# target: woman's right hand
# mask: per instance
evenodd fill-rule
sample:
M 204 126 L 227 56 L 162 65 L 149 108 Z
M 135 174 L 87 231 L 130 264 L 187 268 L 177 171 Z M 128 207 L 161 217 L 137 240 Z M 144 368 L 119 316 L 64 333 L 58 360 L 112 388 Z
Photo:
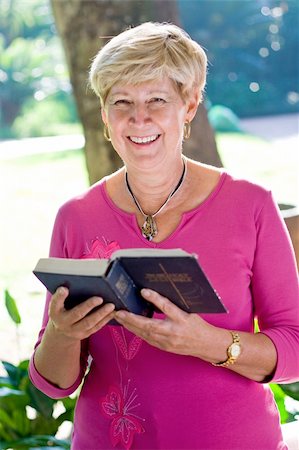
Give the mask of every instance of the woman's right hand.
M 99 330 L 111 320 L 114 318 L 114 311 L 115 307 L 112 303 L 108 303 L 102 306 L 104 300 L 100 297 L 93 297 L 72 308 L 71 310 L 66 310 L 64 307 L 64 302 L 69 293 L 68 289 L 64 287 L 59 287 L 52 297 L 49 306 L 49 320 L 52 326 L 52 330 L 62 337 L 66 337 L 67 340 L 80 341 L 88 337 Z M 95 307 L 96 309 L 92 311 Z

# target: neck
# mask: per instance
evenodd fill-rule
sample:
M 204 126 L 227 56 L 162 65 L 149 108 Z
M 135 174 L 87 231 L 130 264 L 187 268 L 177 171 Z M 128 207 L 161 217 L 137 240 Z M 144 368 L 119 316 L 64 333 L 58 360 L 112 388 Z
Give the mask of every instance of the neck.
M 153 214 L 158 210 L 169 195 L 177 185 L 183 173 L 184 165 L 182 158 L 180 158 L 176 163 L 173 169 L 169 170 L 169 166 L 165 171 L 165 166 L 163 169 L 157 168 L 155 172 L 152 169 L 150 173 L 146 172 L 144 173 L 127 170 L 127 177 L 131 191 L 139 203 L 145 214 Z M 184 164 L 187 164 L 186 160 Z
M 163 209 L 167 207 L 168 203 L 172 200 L 173 196 L 176 195 L 183 183 L 186 173 L 186 163 L 185 159 L 182 160 L 183 166 L 183 170 L 178 181 L 175 186 L 169 193 L 164 201 L 160 205 L 155 212 L 144 211 L 140 203 L 134 194 L 128 180 L 128 175 L 126 171 L 125 175 L 125 179 L 127 188 L 130 195 L 140 213 L 144 216 L 145 220 L 141 228 L 142 236 L 151 241 L 158 233 L 157 222 L 156 224 L 155 217 L 161 213 Z

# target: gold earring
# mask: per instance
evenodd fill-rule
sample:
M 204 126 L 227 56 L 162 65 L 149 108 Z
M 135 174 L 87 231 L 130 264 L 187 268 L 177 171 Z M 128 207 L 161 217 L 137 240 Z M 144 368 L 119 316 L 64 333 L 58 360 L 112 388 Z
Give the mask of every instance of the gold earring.
M 107 128 L 106 124 L 104 124 L 103 133 L 105 140 L 106 140 L 110 142 L 111 140 L 109 133 L 108 126 Z
M 183 136 L 185 140 L 189 139 L 191 134 L 191 123 L 188 121 L 184 123 Z

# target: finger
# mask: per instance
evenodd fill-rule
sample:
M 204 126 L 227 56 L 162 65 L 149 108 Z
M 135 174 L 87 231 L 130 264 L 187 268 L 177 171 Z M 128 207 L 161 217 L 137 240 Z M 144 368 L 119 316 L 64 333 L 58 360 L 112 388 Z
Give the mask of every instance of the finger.
M 66 287 L 60 286 L 53 295 L 49 306 L 49 314 L 52 313 L 57 314 L 63 310 L 64 310 L 64 302 L 68 295 L 69 295 L 69 291 Z
M 100 297 L 92 297 L 89 299 L 84 301 L 70 310 L 65 312 L 67 313 L 66 314 L 72 322 L 73 323 L 79 322 L 84 318 L 89 315 L 93 315 L 92 310 L 102 305 L 104 300 Z
M 82 321 L 83 325 L 87 328 L 85 329 L 90 329 L 94 327 L 97 323 L 100 323 L 111 320 L 111 317 L 113 317 L 115 308 L 115 305 L 111 303 L 108 303 L 103 306 L 102 306 L 98 309 L 85 317 Z
M 93 333 L 101 328 L 114 318 L 114 313 L 115 305 L 110 303 L 106 304 L 97 310 L 88 315 L 73 325 L 73 330 L 77 333 L 83 332 L 87 337 Z
M 113 310 L 109 313 L 107 308 L 107 314 L 99 320 L 95 322 L 95 323 L 92 327 L 88 329 L 88 334 L 89 336 L 94 333 L 98 331 L 102 328 L 108 323 L 112 320 L 114 319 L 114 310 L 115 308 L 113 304 L 109 309 Z
M 166 324 L 167 320 L 149 318 L 131 313 L 126 311 L 116 311 L 114 318 L 122 325 L 128 330 L 138 336 L 150 343 L 153 343 L 160 336 L 167 334 L 166 328 L 167 328 Z
M 141 292 L 142 296 L 148 301 L 155 305 L 158 309 L 168 317 L 171 319 L 176 320 L 174 319 L 182 318 L 186 313 L 178 307 L 165 297 L 164 297 L 155 291 L 148 289 L 142 289 Z
M 127 327 L 128 326 L 142 329 L 148 322 L 153 320 L 154 319 L 149 319 L 145 317 L 128 312 L 128 311 L 121 310 L 115 312 L 115 318 L 119 323 L 123 324 Z
M 169 341 L 171 338 L 169 324 L 167 324 L 168 319 L 165 320 L 148 318 L 123 311 L 119 311 L 115 313 L 115 319 L 129 331 L 133 333 L 151 345 L 161 349 L 165 349 L 166 350 L 169 345 Z

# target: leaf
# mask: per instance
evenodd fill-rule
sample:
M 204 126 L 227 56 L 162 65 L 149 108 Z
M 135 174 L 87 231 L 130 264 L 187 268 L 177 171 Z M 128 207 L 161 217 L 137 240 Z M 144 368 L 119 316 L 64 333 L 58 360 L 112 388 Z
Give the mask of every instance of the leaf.
M 37 435 L 32 437 L 24 438 L 19 440 L 8 442 L 0 442 L 0 450 L 11 449 L 15 450 L 20 449 L 24 450 L 25 449 L 37 448 L 40 450 L 52 449 L 50 450 L 59 449 L 65 449 L 70 450 L 70 442 L 67 440 L 61 440 L 49 435 Z
M 12 414 L 12 417 L 15 425 L 15 429 L 18 433 L 20 437 L 26 437 L 30 435 L 30 421 L 27 416 L 25 408 L 24 410 L 20 409 L 15 409 Z
M 296 383 L 292 383 L 283 385 L 279 385 L 286 395 L 298 401 L 299 401 L 299 382 L 294 382 Z
M 6 377 L 0 376 L 0 387 L 8 387 L 13 388 L 14 386 L 12 385 L 9 377 Z
M 2 448 L 1 444 L 3 444 L 2 439 L 5 441 L 9 442 L 19 438 L 14 431 L 10 429 L 6 429 L 4 425 L 0 422 L 0 449 Z
M 27 362 L 25 361 L 21 362 L 18 367 L 6 361 L 2 361 L 2 365 L 3 365 L 6 371 L 9 376 L 9 380 L 12 385 L 16 388 L 20 388 L 20 385 L 21 381 L 24 377 L 28 377 L 28 373 L 27 368 L 23 368 L 23 364 Z
M 30 406 L 37 410 L 40 414 L 46 418 L 50 419 L 52 417 L 54 404 L 56 403 L 56 400 L 54 400 L 47 396 L 36 388 L 31 382 L 30 379 L 28 383 L 27 391 L 30 397 Z
M 274 395 L 275 401 L 277 405 L 280 415 L 280 419 L 281 423 L 285 423 L 287 422 L 289 418 L 289 414 L 285 407 L 285 399 L 286 395 L 280 387 L 276 384 L 270 384 L 270 387 Z
M 11 441 L 13 438 L 9 432 L 7 432 L 3 424 L 0 421 L 0 449 L 3 448 L 2 445 L 3 444 L 2 440 L 6 441 L 7 442 Z
M 60 424 L 56 419 L 52 417 L 50 419 L 40 415 L 37 415 L 37 417 L 31 421 L 31 434 L 32 436 L 43 435 L 49 435 L 54 436 L 57 432 L 60 425 Z
M 28 371 L 29 364 L 29 360 L 27 359 L 22 361 L 21 361 L 18 366 L 18 368 L 26 372 Z
M 71 410 L 68 410 L 64 412 L 57 417 L 56 420 L 58 422 L 59 426 L 66 421 L 73 422 L 74 414 L 75 413 Z
M 18 370 L 16 366 L 6 361 L 1 361 L 11 381 L 13 381 L 17 378 L 17 374 Z
M 7 427 L 17 431 L 17 425 L 12 418 L 5 410 L 0 408 L 0 420 L 1 424 Z
M 61 400 L 66 410 L 74 410 L 77 401 L 77 397 L 66 397 Z
M 27 394 L 25 392 L 14 389 L 12 389 L 5 387 L 0 387 L 0 407 L 11 411 L 16 408 L 24 408 L 28 404 L 29 398 Z
M 8 290 L 5 290 L 5 305 L 9 315 L 16 325 L 19 325 L 21 322 L 21 317 L 18 310 L 16 303 L 13 297 L 9 294 Z

